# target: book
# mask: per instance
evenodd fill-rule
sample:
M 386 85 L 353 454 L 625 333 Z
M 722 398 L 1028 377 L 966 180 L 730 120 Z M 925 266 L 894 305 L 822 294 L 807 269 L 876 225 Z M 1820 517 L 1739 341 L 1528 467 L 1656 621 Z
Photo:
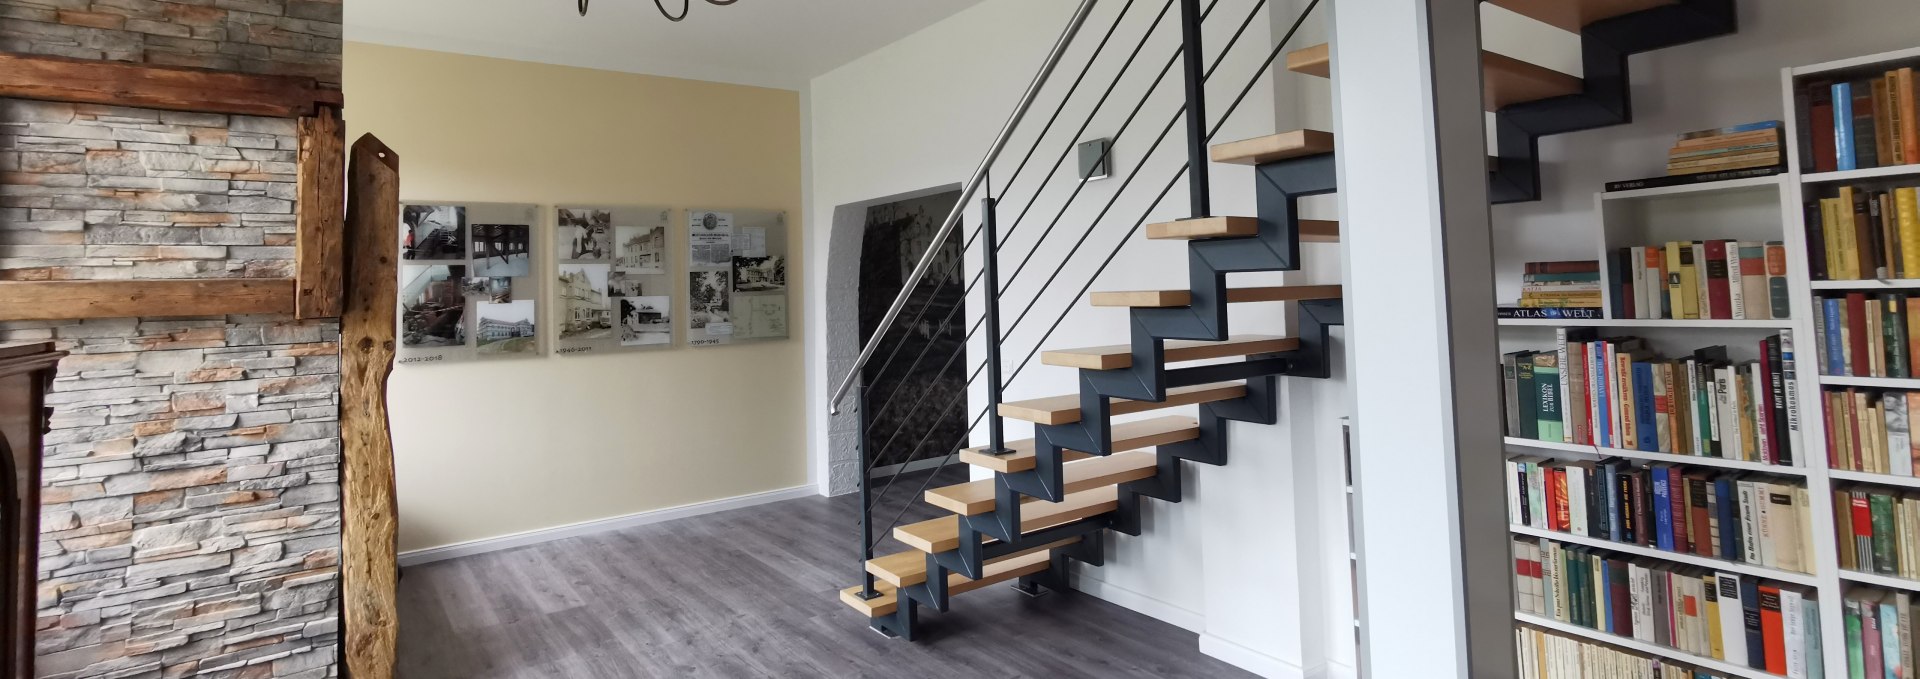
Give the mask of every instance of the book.
M 1673 175 L 1609 182 L 1602 189 L 1606 192 L 1617 192 L 1644 189 L 1673 187 L 1770 176 L 1784 173 L 1786 169 L 1782 163 L 1772 166 L 1727 170 L 1695 174 Z
M 1832 120 L 1833 131 L 1832 139 L 1836 162 L 1835 169 L 1844 171 L 1857 169 L 1855 150 L 1852 84 L 1845 82 L 1831 84 Z

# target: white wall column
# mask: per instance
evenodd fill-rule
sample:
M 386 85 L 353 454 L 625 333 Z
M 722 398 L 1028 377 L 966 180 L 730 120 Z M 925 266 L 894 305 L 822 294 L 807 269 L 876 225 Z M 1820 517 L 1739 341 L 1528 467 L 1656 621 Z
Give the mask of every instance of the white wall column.
M 1500 679 L 1514 677 L 1504 493 L 1501 474 L 1500 404 L 1479 63 L 1478 3 L 1447 0 L 1376 0 L 1340 6 L 1333 23 L 1334 102 L 1339 155 L 1351 391 L 1353 402 L 1363 676 L 1393 679 L 1448 676 Z

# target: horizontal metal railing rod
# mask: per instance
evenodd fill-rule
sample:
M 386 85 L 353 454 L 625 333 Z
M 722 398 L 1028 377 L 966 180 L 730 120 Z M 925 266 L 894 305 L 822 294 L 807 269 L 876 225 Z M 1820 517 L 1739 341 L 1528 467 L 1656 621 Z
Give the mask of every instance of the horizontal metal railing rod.
M 938 257 L 940 245 L 951 235 L 989 168 L 1002 152 L 1017 127 L 1058 64 L 1098 0 L 1083 0 L 1072 17 L 991 146 L 988 152 L 963 187 L 961 197 L 932 239 L 933 246 L 922 256 L 893 302 L 851 368 L 833 393 L 829 403 L 831 413 L 838 414 L 839 404 L 857 380 L 863 367 L 872 357 L 878 346 L 877 339 L 884 336 L 903 310 L 914 290 Z

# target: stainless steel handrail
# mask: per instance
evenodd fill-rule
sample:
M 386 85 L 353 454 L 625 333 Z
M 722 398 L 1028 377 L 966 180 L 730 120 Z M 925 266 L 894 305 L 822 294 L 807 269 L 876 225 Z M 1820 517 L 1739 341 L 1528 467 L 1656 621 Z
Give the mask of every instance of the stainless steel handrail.
M 936 260 L 942 246 L 959 223 L 969 202 L 983 182 L 990 167 L 1007 145 L 1013 132 L 1026 114 L 1084 24 L 1097 0 L 1082 0 L 1065 30 L 1061 34 L 1013 112 L 996 137 L 990 149 L 962 189 L 962 193 L 872 336 L 866 341 L 858 358 L 838 387 L 834 390 L 830 402 L 830 414 L 838 416 L 840 403 L 857 380 L 861 371 L 877 350 L 880 341 L 890 329 L 909 301 L 914 291 Z M 985 243 L 987 256 L 992 256 L 997 243 Z

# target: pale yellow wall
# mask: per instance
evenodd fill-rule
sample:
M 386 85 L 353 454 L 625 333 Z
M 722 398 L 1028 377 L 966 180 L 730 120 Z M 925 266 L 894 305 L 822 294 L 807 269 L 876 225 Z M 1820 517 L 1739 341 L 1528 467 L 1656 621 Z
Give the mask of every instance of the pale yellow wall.
M 372 131 L 399 154 L 404 199 L 523 203 L 543 205 L 541 234 L 551 234 L 550 208 L 558 204 L 627 205 L 785 210 L 789 214 L 791 340 L 716 348 L 686 348 L 684 313 L 676 348 L 665 351 L 396 368 L 389 391 L 399 480 L 401 549 L 412 550 L 798 486 L 807 482 L 803 413 L 802 314 L 798 282 L 804 279 L 800 100 L 794 92 L 525 63 L 354 43 L 346 44 L 344 84 L 350 139 Z M 676 309 L 684 308 L 685 282 L 676 287 Z M 684 271 L 685 247 L 677 247 L 678 270 Z

